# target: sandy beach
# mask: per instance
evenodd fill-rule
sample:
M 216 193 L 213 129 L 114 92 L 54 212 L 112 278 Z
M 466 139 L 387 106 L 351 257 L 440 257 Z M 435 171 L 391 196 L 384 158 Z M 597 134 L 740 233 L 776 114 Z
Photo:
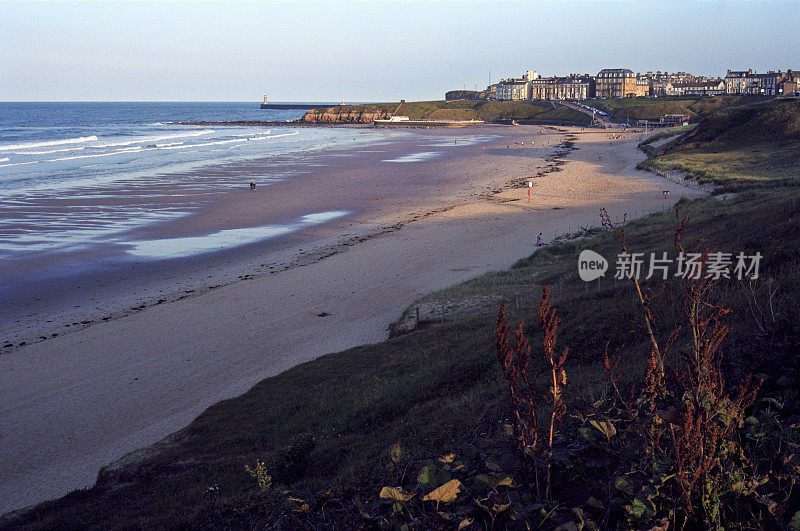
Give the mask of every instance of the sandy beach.
M 297 232 L 215 254 L 163 261 L 144 261 L 113 270 L 88 271 L 66 279 L 41 279 L 9 294 L 0 338 L 7 346 L 0 353 L 0 514 L 92 485 L 100 468 L 129 452 L 152 443 L 181 428 L 211 404 L 242 393 L 262 379 L 319 356 L 388 337 L 388 326 L 421 295 L 492 270 L 504 269 L 533 251 L 539 231 L 547 243 L 559 235 L 599 224 L 599 209 L 604 206 L 615 219 L 663 210 L 681 198 L 703 194 L 634 168 L 645 156 L 635 148 L 642 135 L 628 133 L 613 141 L 605 131 L 535 126 L 486 126 L 464 130 L 421 130 L 380 147 L 319 155 L 303 177 L 256 189 L 222 193 L 191 218 L 141 228 L 135 237 L 144 240 L 185 237 L 241 227 L 287 222 L 304 212 L 342 211 L 348 214 Z M 258 161 L 216 168 L 221 177 L 258 174 Z M 437 157 L 408 162 L 385 162 L 424 152 L 438 152 Z M 458 146 L 458 139 L 466 135 L 493 135 L 490 140 Z M 560 147 L 569 134 L 575 138 L 574 151 Z M 522 182 L 534 181 L 530 202 Z

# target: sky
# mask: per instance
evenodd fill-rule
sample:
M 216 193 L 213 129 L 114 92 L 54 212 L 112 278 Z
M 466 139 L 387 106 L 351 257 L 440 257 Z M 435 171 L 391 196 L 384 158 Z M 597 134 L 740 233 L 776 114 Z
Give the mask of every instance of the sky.
M 723 77 L 727 69 L 800 69 L 800 1 L 755 2 L 677 1 L 533 2 L 137 2 L 0 2 L 0 101 L 259 101 L 266 92 L 271 101 L 357 102 L 443 99 L 446 90 L 486 88 L 486 84 L 534 70 L 544 75 L 595 74 L 603 68 L 629 68 L 635 71 L 681 71 Z

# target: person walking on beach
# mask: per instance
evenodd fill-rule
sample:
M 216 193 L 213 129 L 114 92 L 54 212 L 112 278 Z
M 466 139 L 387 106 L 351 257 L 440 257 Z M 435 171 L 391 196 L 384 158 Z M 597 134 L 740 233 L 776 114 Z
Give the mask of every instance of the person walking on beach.
M 542 236 L 542 234 L 544 233 L 540 232 L 537 238 L 537 247 L 543 245 Z

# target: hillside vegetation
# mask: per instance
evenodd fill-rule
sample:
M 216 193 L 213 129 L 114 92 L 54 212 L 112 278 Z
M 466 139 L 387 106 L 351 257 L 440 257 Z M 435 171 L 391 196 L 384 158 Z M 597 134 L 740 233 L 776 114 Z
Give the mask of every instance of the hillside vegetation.
M 719 191 L 734 191 L 757 187 L 769 187 L 778 184 L 795 186 L 800 182 L 800 100 L 796 99 L 780 99 L 721 110 L 708 117 L 679 142 L 669 146 L 654 158 L 641 164 L 645 168 L 665 171 L 676 170 L 686 172 L 688 176 L 717 186 Z
M 455 101 L 437 101 L 356 105 L 345 105 L 309 111 L 303 121 L 314 121 L 313 116 L 323 114 L 333 116 L 356 116 L 363 113 L 370 117 L 380 115 L 400 115 L 407 116 L 412 120 L 438 119 L 443 120 L 482 120 L 488 122 L 498 122 L 514 120 L 522 122 L 532 122 L 587 125 L 590 121 L 589 117 L 583 113 L 547 102 L 525 101 L 478 101 L 459 100 Z
M 386 118 L 392 115 L 404 115 L 413 120 L 437 119 L 444 120 L 482 120 L 488 122 L 507 122 L 513 120 L 520 122 L 549 123 L 588 125 L 591 120 L 588 115 L 554 102 L 544 101 L 491 101 L 460 99 L 448 101 L 423 101 L 419 102 L 342 105 L 308 111 L 303 120 L 308 122 L 343 123 L 370 123 L 377 118 Z M 602 99 L 585 100 L 586 104 L 609 113 L 614 122 L 632 122 L 642 119 L 657 121 L 665 114 L 688 114 L 694 123 L 721 110 L 750 103 L 764 101 L 763 97 L 751 96 L 726 95 L 710 97 L 690 96 L 680 97 Z
M 698 122 L 704 118 L 722 109 L 739 106 L 757 101 L 763 101 L 763 97 L 739 95 L 721 95 L 719 96 L 662 96 L 655 98 L 591 99 L 585 101 L 586 104 L 609 113 L 613 121 L 620 122 L 634 122 L 638 120 L 658 121 L 660 117 L 666 114 L 685 114 L 690 116 L 692 122 Z

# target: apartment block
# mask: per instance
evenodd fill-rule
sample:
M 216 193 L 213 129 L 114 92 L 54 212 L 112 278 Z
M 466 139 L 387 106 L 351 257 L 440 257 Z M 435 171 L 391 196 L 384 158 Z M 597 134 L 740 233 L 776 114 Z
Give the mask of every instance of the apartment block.
M 637 76 L 629 69 L 602 69 L 596 77 L 596 97 L 601 98 L 612 98 L 635 97 L 642 88 L 637 88 Z
M 720 79 L 717 80 L 667 83 L 665 87 L 665 95 L 673 96 L 694 95 L 717 95 L 725 93 L 725 82 Z
M 502 81 L 498 84 L 496 95 L 497 100 L 513 101 L 530 99 L 530 82 L 525 78 L 519 79 L 510 79 Z

